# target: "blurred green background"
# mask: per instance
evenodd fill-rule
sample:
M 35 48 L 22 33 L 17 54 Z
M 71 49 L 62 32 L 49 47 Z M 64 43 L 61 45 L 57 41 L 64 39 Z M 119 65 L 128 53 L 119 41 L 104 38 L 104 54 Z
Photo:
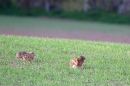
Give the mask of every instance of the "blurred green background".
M 33 36 L 55 38 L 59 38 L 80 39 L 87 40 L 102 41 L 106 41 L 124 43 L 130 43 L 130 38 L 129 40 L 130 34 L 130 0 L 0 0 L 0 34 L 22 35 L 27 36 Z
M 130 24 L 130 0 L 0 0 L 0 14 L 7 15 L 27 16 L 44 16 L 53 17 L 66 18 L 80 20 L 98 21 L 103 22 L 113 23 L 117 23 Z

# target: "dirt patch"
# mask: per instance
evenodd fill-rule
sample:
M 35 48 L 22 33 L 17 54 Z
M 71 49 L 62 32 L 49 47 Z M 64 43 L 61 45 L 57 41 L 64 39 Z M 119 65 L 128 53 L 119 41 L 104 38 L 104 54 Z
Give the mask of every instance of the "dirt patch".
M 21 30 L 13 29 L 9 30 L 0 28 L 0 34 L 11 35 L 27 36 L 43 37 L 54 38 L 60 38 L 75 39 L 85 40 L 98 41 L 109 42 L 124 43 L 130 43 L 130 38 L 129 40 L 130 34 L 112 33 L 97 31 L 80 30 L 57 30 L 53 31 L 45 30 Z

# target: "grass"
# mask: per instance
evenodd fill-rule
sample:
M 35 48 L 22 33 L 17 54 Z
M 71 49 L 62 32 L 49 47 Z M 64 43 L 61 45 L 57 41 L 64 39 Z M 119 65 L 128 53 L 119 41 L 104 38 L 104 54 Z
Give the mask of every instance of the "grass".
M 57 39 L 41 38 L 33 37 L 11 36 L 0 35 L 0 86 L 129 86 L 130 84 L 130 64 L 129 66 L 130 60 L 130 45 L 126 44 L 120 44 L 103 42 L 99 42 L 85 41 L 79 40 Z M 70 69 L 69 66 L 69 60 L 74 57 L 81 55 L 82 55 L 86 57 L 85 63 L 83 65 L 83 69 Z M 36 55 L 35 59 L 31 62 L 27 61 L 28 62 L 23 62 L 22 59 L 15 58 L 15 53 L 19 51 L 24 51 L 22 50 L 29 51 L 33 51 Z
M 130 31 L 130 25 L 113 24 L 101 23 L 95 22 L 91 22 L 75 21 L 66 20 L 64 21 L 56 19 L 52 19 L 40 18 L 24 17 L 7 16 L 2 16 L 1 14 L 0 19 L 0 29 L 2 29 L 3 28 L 9 30 L 7 29 L 14 30 L 12 29 L 27 30 L 53 30 L 51 31 L 59 29 L 62 30 L 93 30 L 100 31 L 109 32 L 114 33 L 112 32 L 121 33 L 128 33 L 129 35 Z

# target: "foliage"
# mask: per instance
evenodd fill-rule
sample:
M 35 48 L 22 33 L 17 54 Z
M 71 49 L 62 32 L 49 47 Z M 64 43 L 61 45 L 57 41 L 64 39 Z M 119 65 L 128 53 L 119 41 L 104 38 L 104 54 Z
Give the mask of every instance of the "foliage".
M 7 8 L 12 6 L 10 5 L 12 5 L 10 0 L 0 0 L 0 8 Z
M 100 9 L 92 9 L 87 11 L 89 12 L 77 11 L 69 11 L 65 12 L 59 9 L 50 11 L 51 12 L 47 12 L 43 9 L 39 8 L 32 8 L 28 10 L 23 10 L 19 8 L 14 7 L 10 8 L 0 9 L 0 14 L 12 15 L 23 16 L 46 16 L 51 17 L 66 18 L 71 19 L 82 20 L 89 21 L 87 20 L 92 21 L 97 21 L 102 22 L 115 23 L 130 24 L 130 16 L 125 15 L 121 14 L 119 14 L 111 12 L 104 11 Z
M 126 12 L 125 11 L 125 9 L 123 10 L 119 10 L 126 13 L 125 14 L 117 14 L 117 13 L 119 9 L 120 5 L 124 5 L 124 7 L 126 9 L 130 9 L 125 7 L 128 7 L 130 6 L 125 6 L 122 0 L 90 0 L 86 0 L 87 2 L 86 3 L 87 11 L 86 13 L 83 9 L 84 6 L 83 2 L 84 0 L 64 0 L 61 1 L 61 0 L 26 0 L 0 0 L 0 14 L 7 15 L 27 16 L 43 16 L 56 17 L 65 18 L 81 20 L 85 20 L 96 21 L 112 23 L 117 23 L 130 24 L 130 16 L 126 16 L 129 15 L 129 11 L 127 10 Z M 45 1 L 50 2 L 46 5 L 45 6 Z M 124 1 L 124 2 L 125 3 L 129 2 L 128 1 Z M 45 10 L 49 9 L 48 10 L 48 11 Z M 88 10 L 89 9 L 91 10 Z
M 0 38 L 0 46 L 1 44 L 0 53 L 0 85 L 3 86 L 8 86 L 6 85 L 15 86 L 31 86 L 53 86 L 83 86 L 87 85 L 88 86 L 98 86 L 96 85 L 105 86 L 110 86 L 108 85 L 115 86 L 113 85 L 120 86 L 118 85 L 125 86 L 129 86 L 130 84 L 129 79 L 130 81 L 130 71 L 129 73 L 130 67 L 129 68 L 130 58 L 130 45 L 123 44 L 107 43 L 96 42 L 77 40 L 57 39 L 41 38 L 31 37 L 9 36 L 1 35 Z M 15 58 L 15 53 L 19 51 L 31 51 L 35 52 L 36 56 L 35 60 L 31 62 L 24 62 L 20 59 Z M 86 59 L 82 69 L 70 69 L 69 66 L 69 60 L 74 57 L 81 55 L 82 55 L 86 57 Z

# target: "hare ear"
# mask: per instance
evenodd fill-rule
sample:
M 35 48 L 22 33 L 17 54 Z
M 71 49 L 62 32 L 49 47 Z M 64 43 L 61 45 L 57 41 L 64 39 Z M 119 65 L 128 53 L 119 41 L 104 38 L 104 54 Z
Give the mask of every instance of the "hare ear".
M 78 56 L 78 60 L 81 60 L 80 56 L 79 58 Z
M 29 54 L 35 54 L 33 52 L 29 52 Z
M 29 52 L 31 54 L 34 52 Z
M 31 55 L 35 56 L 34 52 L 29 52 L 30 55 L 31 53 Z

